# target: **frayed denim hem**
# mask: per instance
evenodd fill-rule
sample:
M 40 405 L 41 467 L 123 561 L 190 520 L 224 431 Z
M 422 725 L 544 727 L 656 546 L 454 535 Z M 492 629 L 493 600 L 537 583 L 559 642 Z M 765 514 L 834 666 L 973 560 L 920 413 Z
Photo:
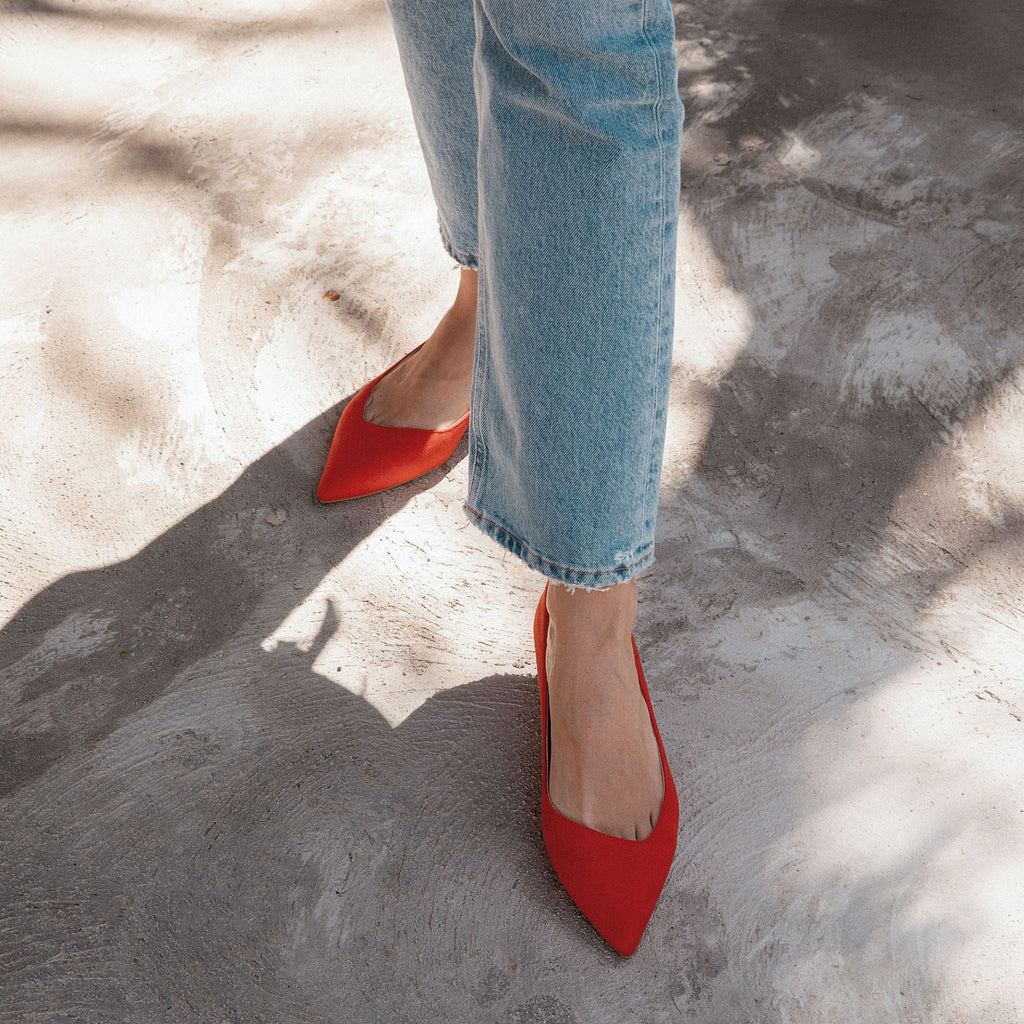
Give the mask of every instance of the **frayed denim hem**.
M 447 253 L 461 266 L 467 269 L 477 270 L 479 266 L 479 258 L 475 255 L 464 253 L 454 246 L 443 226 L 439 224 L 439 229 L 442 243 Z
M 591 571 L 567 567 L 546 559 L 525 545 L 522 541 L 466 503 L 464 507 L 468 517 L 483 532 L 535 570 L 549 579 L 571 588 L 577 587 L 587 590 L 603 590 L 615 584 L 626 582 L 653 563 L 654 559 L 653 545 L 648 545 L 638 553 L 638 557 L 629 563 L 612 569 Z

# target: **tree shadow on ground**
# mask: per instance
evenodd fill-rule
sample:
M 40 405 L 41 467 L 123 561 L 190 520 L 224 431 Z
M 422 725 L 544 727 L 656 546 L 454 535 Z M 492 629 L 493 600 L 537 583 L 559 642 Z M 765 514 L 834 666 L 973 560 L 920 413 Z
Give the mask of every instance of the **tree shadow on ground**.
M 1020 288 L 1022 207 L 1006 184 L 1018 174 L 1024 146 L 1015 52 L 1023 25 L 1007 23 L 1000 4 L 969 10 L 942 4 L 740 3 L 725 11 L 687 2 L 676 7 L 691 152 L 684 141 L 684 203 L 721 263 L 726 287 L 745 303 L 751 330 L 718 377 L 694 390 L 710 395 L 709 425 L 685 482 L 662 499 L 658 561 L 649 578 L 661 618 L 647 626 L 651 656 L 677 683 L 682 710 L 666 712 L 691 728 L 690 821 L 682 824 L 681 857 L 695 861 L 691 884 L 711 883 L 711 908 L 724 919 L 730 963 L 749 962 L 745 996 L 731 971 L 709 984 L 718 1019 L 877 1019 L 880 1005 L 910 1021 L 927 1004 L 943 1019 L 1003 1019 L 1016 995 L 998 983 L 978 1001 L 950 982 L 959 963 L 982 963 L 1000 941 L 978 878 L 998 877 L 1006 858 L 978 843 L 979 859 L 957 876 L 949 854 L 984 828 L 1003 828 L 1016 773 L 999 752 L 979 754 L 961 720 L 984 675 L 1003 702 L 999 729 L 1014 729 L 1015 679 L 999 677 L 999 650 L 952 633 L 941 606 L 969 587 L 978 624 L 996 617 L 1005 651 L 1019 641 L 1020 586 L 1011 581 L 1024 558 L 1024 518 L 1013 498 L 972 495 L 973 482 L 1013 463 L 989 444 L 984 460 L 965 439 L 998 408 L 1019 404 L 1024 294 Z M 875 705 L 905 708 L 885 723 L 888 739 L 874 732 Z M 937 892 L 961 895 L 956 911 L 936 912 Z M 954 790 L 936 766 L 947 760 L 964 784 Z M 850 826 L 865 805 L 879 812 L 859 832 Z M 823 983 L 822 967 L 841 961 L 844 977 Z M 906 785 L 925 778 L 930 806 Z M 689 383 L 684 335 L 680 385 Z M 951 751 L 947 735 L 959 731 L 962 749 Z
M 8 686 L 19 691 L 18 707 L 4 735 L 3 792 L 9 793 L 57 764 L 68 753 L 98 742 L 162 695 L 172 679 L 222 648 L 264 601 L 269 590 L 285 584 L 298 604 L 346 554 L 413 496 L 437 482 L 444 469 L 377 499 L 358 502 L 347 508 L 320 506 L 312 497 L 313 481 L 290 454 L 295 451 L 326 450 L 342 404 L 319 416 L 245 470 L 225 492 L 190 515 L 126 561 L 103 569 L 67 575 L 31 599 L 0 632 L 3 674 Z M 274 525 L 267 514 L 285 508 L 289 517 L 284 525 Z

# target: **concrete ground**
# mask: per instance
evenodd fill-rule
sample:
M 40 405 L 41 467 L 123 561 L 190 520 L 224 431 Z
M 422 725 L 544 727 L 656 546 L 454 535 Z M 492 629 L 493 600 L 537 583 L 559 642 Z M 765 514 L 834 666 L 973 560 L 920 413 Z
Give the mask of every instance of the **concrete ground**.
M 687 125 L 673 397 L 656 564 L 644 577 L 638 637 L 681 798 L 679 854 L 659 908 L 636 958 L 622 962 L 601 943 L 557 885 L 539 842 L 537 705 L 529 624 L 541 582 L 464 521 L 465 460 L 394 492 L 338 507 L 319 507 L 310 496 L 340 405 L 362 382 L 426 335 L 453 294 L 382 0 L 0 0 L 0 669 L 3 725 L 0 815 L 0 1021 L 173 1022 L 698 1022 L 702 1024 L 1006 1024 L 1024 1019 L 1024 461 L 1024 17 L 1012 0 L 685 0 L 676 4 Z

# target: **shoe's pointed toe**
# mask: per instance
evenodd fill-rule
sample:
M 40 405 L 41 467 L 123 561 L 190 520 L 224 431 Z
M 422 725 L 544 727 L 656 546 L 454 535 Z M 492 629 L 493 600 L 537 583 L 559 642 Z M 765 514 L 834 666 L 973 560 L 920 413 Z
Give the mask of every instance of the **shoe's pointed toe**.
M 645 840 L 633 841 L 607 835 L 579 824 L 561 815 L 544 793 L 542 809 L 542 830 L 550 861 L 559 879 L 572 899 L 602 937 L 622 956 L 631 956 L 637 948 L 661 894 L 675 854 L 678 823 L 678 803 L 670 775 L 666 772 L 665 796 L 655 829 Z
M 616 952 L 629 957 L 635 952 L 665 885 L 676 851 L 676 836 L 679 825 L 679 807 L 671 775 L 666 771 L 666 793 L 654 830 L 646 839 L 638 842 L 605 835 L 561 815 L 546 798 L 541 811 L 541 824 L 551 864 L 565 890 L 598 932 Z
M 548 625 L 545 590 L 537 609 L 534 628 L 540 690 L 542 733 L 542 833 L 551 864 L 568 894 L 602 937 L 622 956 L 631 956 L 637 948 L 661 894 L 676 852 L 679 812 L 677 793 L 653 712 L 635 641 L 633 646 L 639 682 L 648 709 L 659 752 L 664 782 L 664 796 L 657 821 L 651 835 L 640 841 L 626 840 L 597 831 L 563 816 L 550 801 L 547 784 L 548 730 L 547 687 L 545 662 Z
M 324 503 L 338 502 L 377 493 L 410 481 L 440 466 L 453 455 L 468 426 L 468 413 L 449 429 L 434 431 L 424 429 L 382 426 L 365 420 L 364 410 L 373 388 L 394 366 L 368 383 L 356 394 L 343 411 L 334 434 L 325 467 L 317 488 L 317 499 Z

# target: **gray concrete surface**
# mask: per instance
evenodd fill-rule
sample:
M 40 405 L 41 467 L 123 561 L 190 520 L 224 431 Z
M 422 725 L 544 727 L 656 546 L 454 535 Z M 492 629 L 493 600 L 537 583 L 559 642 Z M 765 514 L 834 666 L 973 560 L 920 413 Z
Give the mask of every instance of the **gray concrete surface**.
M 343 507 L 318 508 L 310 494 L 341 401 L 425 334 L 452 297 L 456 278 L 435 237 L 434 217 L 382 3 L 308 0 L 3 0 L 0 24 L 0 661 L 3 726 L 0 816 L 0 1021 L 173 1022 L 699 1022 L 703 1024 L 1007 1024 L 1024 1019 L 1024 717 L 1022 584 L 1024 357 L 1024 15 L 1012 0 L 736 0 L 677 3 L 682 90 L 688 107 L 674 389 L 657 564 L 643 579 L 639 640 L 681 793 L 680 854 L 643 946 L 629 963 L 605 949 L 557 886 L 538 840 L 538 728 L 529 621 L 541 583 L 463 521 L 464 460 L 414 485 Z

